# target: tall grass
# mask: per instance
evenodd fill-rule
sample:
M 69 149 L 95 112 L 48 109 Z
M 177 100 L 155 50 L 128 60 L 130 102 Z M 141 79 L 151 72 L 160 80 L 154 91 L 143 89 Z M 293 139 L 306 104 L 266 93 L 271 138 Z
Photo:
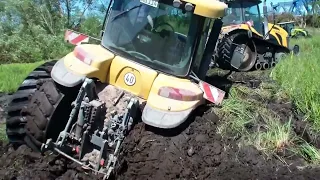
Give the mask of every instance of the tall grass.
M 232 87 L 230 94 L 230 98 L 225 100 L 222 107 L 218 113 L 218 115 L 221 111 L 223 114 L 221 114 L 226 120 L 217 128 L 217 132 L 223 136 L 230 135 L 236 138 L 248 133 L 246 129 L 246 125 L 254 122 L 254 116 L 250 109 L 254 108 L 252 104 L 249 103 L 246 99 L 241 97 L 241 93 L 246 93 L 246 88 L 238 87 L 234 87 L 233 89 Z
M 309 39 L 299 39 L 297 42 L 301 49 L 300 55 L 296 56 L 289 56 L 278 64 L 273 70 L 271 75 L 284 89 L 295 103 L 300 111 L 305 114 L 307 119 L 313 122 L 313 126 L 316 131 L 320 132 L 320 60 L 320 35 L 316 35 Z

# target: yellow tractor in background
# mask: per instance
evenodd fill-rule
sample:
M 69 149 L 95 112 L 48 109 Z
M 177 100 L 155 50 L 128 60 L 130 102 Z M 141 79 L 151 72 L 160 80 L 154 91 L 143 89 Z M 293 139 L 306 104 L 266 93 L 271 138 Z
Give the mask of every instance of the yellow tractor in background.
M 257 0 L 228 0 L 224 2 L 228 5 L 227 14 L 223 21 L 223 25 L 217 46 L 216 52 L 213 56 L 213 61 L 211 66 L 216 65 L 220 67 L 235 69 L 241 71 L 249 71 L 253 69 L 267 69 L 275 66 L 284 55 L 291 52 L 298 53 L 300 48 L 295 44 L 294 48 L 289 47 L 289 34 L 284 29 L 277 25 L 268 22 L 267 17 L 267 9 L 265 0 L 264 2 L 264 18 L 261 14 L 259 7 L 259 4 L 263 1 Z
M 222 18 L 225 14 L 227 7 L 225 3 L 215 0 L 112 0 L 107 10 L 99 44 L 90 44 L 88 36 L 70 31 L 66 31 L 66 38 L 71 43 L 76 45 L 74 50 L 59 60 L 47 62 L 35 69 L 22 83 L 12 98 L 7 109 L 6 133 L 10 142 L 17 147 L 24 143 L 36 151 L 43 152 L 50 150 L 66 157 L 86 168 L 98 173 L 102 173 L 107 179 L 112 173 L 116 165 L 120 146 L 123 140 L 134 124 L 140 119 L 146 124 L 157 128 L 170 129 L 175 128 L 182 124 L 195 109 L 209 101 L 215 104 L 220 104 L 226 94 L 221 90 L 209 84 L 204 81 L 222 25 Z
M 304 37 L 308 38 L 312 37 L 311 35 L 306 29 L 298 27 L 299 28 L 295 27 L 295 23 L 297 22 L 293 21 L 289 21 L 287 22 L 281 22 L 276 24 L 278 25 L 287 31 L 290 37 L 293 38 L 297 38 Z

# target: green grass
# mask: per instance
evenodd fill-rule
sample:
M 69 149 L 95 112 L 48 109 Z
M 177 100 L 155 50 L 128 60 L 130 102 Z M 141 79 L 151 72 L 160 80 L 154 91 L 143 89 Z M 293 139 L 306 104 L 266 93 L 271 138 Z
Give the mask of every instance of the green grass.
M 222 113 L 220 115 L 225 117 L 225 119 L 231 119 L 231 121 L 226 121 L 219 126 L 218 129 L 218 133 L 219 133 L 224 136 L 231 136 L 235 139 L 248 133 L 246 130 L 246 125 L 250 123 L 253 123 L 254 119 L 254 117 L 250 110 L 252 108 L 253 108 L 251 104 L 243 98 L 242 99 L 240 94 L 241 94 L 243 90 L 242 87 L 238 87 L 231 89 L 230 96 L 230 98 L 224 101 L 222 107 L 218 113 Z
M 311 145 L 307 143 L 302 144 L 299 148 L 298 151 L 298 153 L 299 153 L 307 160 L 314 164 L 320 164 L 320 153 L 318 149 Z
M 319 61 L 320 53 L 320 30 L 312 30 L 308 29 L 312 36 L 312 38 L 293 40 L 292 43 L 298 44 L 301 49 L 301 54 L 298 56 L 289 56 L 278 64 L 271 73 L 271 77 L 279 83 L 284 91 L 285 91 L 294 102 L 298 109 L 305 115 L 305 119 L 309 121 L 312 127 L 313 132 L 312 136 L 318 136 L 320 132 L 320 90 L 319 92 L 320 84 L 320 65 Z M 295 151 L 311 163 L 320 164 L 320 150 L 305 142 L 296 147 Z
M 250 143 L 252 143 L 258 150 L 262 150 L 267 152 L 269 154 L 276 154 L 280 152 L 283 152 L 286 148 L 291 147 L 294 143 L 296 137 L 293 132 L 291 126 L 291 121 L 285 122 L 287 123 L 282 124 L 278 118 L 273 117 L 269 116 L 264 116 L 266 117 L 263 117 L 266 123 L 263 125 L 264 131 L 258 131 L 254 133 L 250 136 L 251 140 Z
M 282 89 L 279 85 L 272 82 L 262 82 L 258 88 L 254 89 L 241 85 L 234 85 L 230 91 L 229 98 L 224 100 L 221 108 L 215 110 L 221 119 L 220 123 L 217 128 L 217 133 L 221 134 L 223 138 L 229 138 L 239 140 L 239 147 L 248 146 L 253 146 L 268 156 L 277 156 L 281 161 L 285 162 L 281 154 L 286 154 L 288 151 L 303 158 L 312 163 L 319 164 L 320 162 L 320 152 L 314 147 L 297 136 L 293 129 L 293 125 L 291 119 L 292 117 L 282 117 L 278 115 L 278 112 L 274 112 L 267 104 L 271 101 L 280 101 L 284 103 L 290 102 L 290 97 L 285 89 Z M 264 76 L 266 72 L 260 72 L 261 75 L 255 73 L 256 76 Z
M 14 64 L 10 64 L 0 65 L 0 77 L 1 75 L 0 84 L 0 92 L 3 93 L 12 93 L 16 91 L 16 90 L 19 86 L 32 70 L 43 63 L 44 63 L 42 60 L 41 62 L 31 63 Z M 5 126 L 4 122 L 2 125 L 0 122 L 0 141 L 5 142 L 7 141 L 7 139 L 5 131 Z
M 267 106 L 269 101 L 293 102 L 301 113 L 305 115 L 304 119 L 308 120 L 312 129 L 311 135 L 313 140 L 320 132 L 320 37 L 320 33 L 312 33 L 313 38 L 303 38 L 290 40 L 292 44 L 299 44 L 301 52 L 299 56 L 288 56 L 279 63 L 270 73 L 266 72 L 259 74 L 259 72 L 251 72 L 244 75 L 247 76 L 263 76 L 268 75 L 277 82 L 276 83 L 268 82 L 262 82 L 259 88 L 255 89 L 249 88 L 245 86 L 237 85 L 232 87 L 229 98 L 223 101 L 222 108 L 216 110 L 217 114 L 222 118 L 217 130 L 223 137 L 239 139 L 239 146 L 252 145 L 261 151 L 268 155 L 274 155 L 282 159 L 280 154 L 289 151 L 303 158 L 311 163 L 320 165 L 320 150 L 306 142 L 293 131 L 292 117 L 281 117 Z
M 301 48 L 301 55 L 293 57 L 289 56 L 284 60 L 279 63 L 275 68 L 272 73 L 272 78 L 276 80 L 288 94 L 295 103 L 300 111 L 306 115 L 306 119 L 312 122 L 314 131 L 320 132 L 320 68 L 320 63 L 319 59 L 320 55 L 320 34 L 310 39 L 299 39 L 298 43 Z
M 259 88 L 253 89 L 243 86 L 236 86 L 231 89 L 230 98 L 224 101 L 221 109 L 218 110 L 218 114 L 224 118 L 217 130 L 223 137 L 227 137 L 235 139 L 241 138 L 242 139 L 241 143 L 247 145 L 252 145 L 269 155 L 283 151 L 292 144 L 296 138 L 291 127 L 291 122 L 289 118 L 286 124 L 281 123 L 280 118 L 278 115 L 267 107 L 267 101 L 271 99 L 284 99 L 288 98 L 281 93 L 274 93 L 279 89 L 276 85 L 268 83 L 262 83 Z
M 32 63 L 14 64 L 10 64 L 0 65 L 0 92 L 7 93 L 11 93 L 15 91 L 23 81 L 30 72 L 38 66 L 43 63 L 45 63 L 42 61 L 40 62 Z

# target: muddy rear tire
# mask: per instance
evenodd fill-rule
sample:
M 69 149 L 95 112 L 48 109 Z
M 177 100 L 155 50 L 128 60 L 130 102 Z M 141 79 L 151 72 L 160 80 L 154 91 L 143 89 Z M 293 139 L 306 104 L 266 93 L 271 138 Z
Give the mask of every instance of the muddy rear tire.
M 50 75 L 52 67 L 57 61 L 49 61 L 33 70 L 23 82 L 18 89 L 13 95 L 7 109 L 6 132 L 10 143 L 15 147 L 25 144 L 34 150 L 39 151 L 42 143 L 46 141 L 47 138 L 56 138 L 67 120 L 71 109 L 71 103 L 75 98 L 77 94 L 72 90 L 61 86 L 53 81 Z M 50 128 L 47 127 L 50 123 Z

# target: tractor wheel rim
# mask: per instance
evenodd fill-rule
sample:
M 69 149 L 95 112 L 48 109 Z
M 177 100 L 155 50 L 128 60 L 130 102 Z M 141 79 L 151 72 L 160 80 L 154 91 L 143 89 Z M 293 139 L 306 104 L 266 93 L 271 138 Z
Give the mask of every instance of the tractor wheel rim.
M 255 52 L 252 51 L 248 45 L 245 45 L 244 57 L 242 62 L 239 68 L 238 69 L 242 71 L 247 71 L 251 69 L 254 65 L 256 59 L 255 56 Z

